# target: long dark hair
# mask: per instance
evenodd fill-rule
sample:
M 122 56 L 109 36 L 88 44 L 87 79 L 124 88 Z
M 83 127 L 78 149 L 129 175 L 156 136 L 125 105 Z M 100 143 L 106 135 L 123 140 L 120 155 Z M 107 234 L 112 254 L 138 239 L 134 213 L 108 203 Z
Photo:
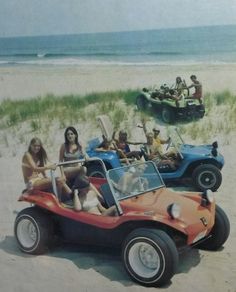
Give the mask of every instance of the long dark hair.
M 67 135 L 68 131 L 70 131 L 74 133 L 75 137 L 75 143 L 80 151 L 82 150 L 82 147 L 78 141 L 78 133 L 76 129 L 72 126 L 68 126 L 70 127 L 67 127 L 64 133 L 65 145 L 65 146 L 67 150 L 69 146 L 69 141 Z
M 38 153 L 37 154 L 38 158 L 40 162 L 40 165 L 38 166 L 44 166 L 46 163 L 48 159 L 48 158 L 47 154 L 43 146 L 41 140 L 37 137 L 35 137 L 31 139 L 28 149 L 28 151 L 32 156 L 33 154 L 31 148 L 32 145 L 36 143 L 38 143 L 40 145 L 40 149 Z

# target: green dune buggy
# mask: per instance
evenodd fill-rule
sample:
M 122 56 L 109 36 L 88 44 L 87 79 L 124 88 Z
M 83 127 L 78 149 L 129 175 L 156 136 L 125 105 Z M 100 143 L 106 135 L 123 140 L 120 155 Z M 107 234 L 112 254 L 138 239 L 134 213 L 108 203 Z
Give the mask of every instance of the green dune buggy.
M 189 92 L 187 89 L 179 96 L 179 100 L 177 102 L 174 97 L 177 96 L 177 92 L 173 89 L 170 89 L 168 86 L 164 85 L 157 89 L 152 91 L 145 88 L 144 87 L 142 91 L 136 98 L 136 105 L 139 110 L 153 110 L 159 114 L 164 123 L 174 123 L 178 119 L 191 120 L 196 119 L 203 118 L 205 113 L 205 109 L 204 105 L 199 103 L 199 100 L 194 99 L 189 96 Z

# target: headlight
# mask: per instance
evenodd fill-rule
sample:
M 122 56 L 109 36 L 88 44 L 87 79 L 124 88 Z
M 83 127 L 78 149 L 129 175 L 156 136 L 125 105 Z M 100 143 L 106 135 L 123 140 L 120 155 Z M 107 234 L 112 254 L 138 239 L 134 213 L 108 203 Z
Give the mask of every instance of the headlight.
M 208 201 L 208 202 L 213 203 L 215 198 L 215 197 L 214 193 L 210 190 L 207 190 L 206 193 L 206 195 L 205 195 Z
M 176 219 L 180 217 L 181 209 L 180 205 L 176 204 L 177 203 L 172 203 L 172 204 L 168 206 L 167 211 L 170 216 L 172 219 Z
M 210 204 L 214 202 L 215 198 L 214 194 L 211 190 L 207 190 L 203 192 L 202 195 L 201 206 L 204 206 L 205 207 Z

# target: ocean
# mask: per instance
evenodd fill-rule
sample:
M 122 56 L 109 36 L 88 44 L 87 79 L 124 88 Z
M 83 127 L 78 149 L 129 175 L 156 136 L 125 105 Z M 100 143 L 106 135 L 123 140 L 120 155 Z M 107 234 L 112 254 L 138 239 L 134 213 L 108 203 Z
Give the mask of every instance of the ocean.
M 215 26 L 188 28 L 183 28 L 137 31 L 88 34 L 23 37 L 0 38 L 0 65 L 39 65 L 43 66 L 52 65 L 56 66 L 69 65 L 148 65 L 162 65 L 209 64 L 219 64 L 236 63 L 236 25 L 230 25 L 226 26 Z

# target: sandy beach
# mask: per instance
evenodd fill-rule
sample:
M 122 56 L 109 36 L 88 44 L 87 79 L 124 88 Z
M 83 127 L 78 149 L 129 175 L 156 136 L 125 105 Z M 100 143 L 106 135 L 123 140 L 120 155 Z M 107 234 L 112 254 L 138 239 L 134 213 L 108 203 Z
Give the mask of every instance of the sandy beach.
M 46 255 L 38 256 L 32 256 L 24 254 L 18 248 L 13 233 L 13 227 L 16 214 L 28 205 L 17 200 L 24 186 L 20 167 L 21 161 L 21 154 L 0 156 L 0 180 L 2 201 L 0 207 L 0 281 L 2 291 L 11 292 L 39 292 L 43 291 L 58 292 L 70 291 L 89 292 L 98 291 L 111 292 L 126 291 L 130 292 L 157 291 L 158 288 L 145 288 L 131 281 L 124 269 L 118 253 L 114 253 L 111 251 L 91 249 L 83 247 L 59 246 Z M 177 75 L 181 76 L 190 84 L 189 76 L 194 73 L 202 83 L 205 92 L 215 92 L 228 89 L 232 92 L 236 91 L 235 75 L 236 65 L 230 64 L 226 65 L 160 66 L 118 66 L 56 67 L 14 66 L 0 67 L 0 101 L 6 98 L 15 99 L 31 98 L 51 93 L 56 95 L 75 94 L 81 94 L 99 91 L 106 91 L 122 89 L 133 89 L 168 83 L 173 84 Z M 231 225 L 231 235 L 222 250 L 211 252 L 194 249 L 181 255 L 178 270 L 176 274 L 168 285 L 158 290 L 167 292 L 171 291 L 184 292 L 192 291 L 199 292 L 236 292 L 236 232 L 235 183 L 236 164 L 235 147 L 236 138 L 228 145 L 220 145 L 220 150 L 225 158 L 225 165 L 222 171 L 223 175 L 223 182 L 216 194 L 217 203 L 223 208 L 229 217 Z
M 181 76 L 188 84 L 192 83 L 188 77 L 194 73 L 203 84 L 204 92 L 220 91 L 225 89 L 236 90 L 236 85 L 235 81 L 236 73 L 236 64 L 228 64 L 226 65 L 220 64 L 218 65 L 184 65 L 162 66 L 129 66 L 125 65 L 95 66 L 90 65 L 86 66 L 20 66 L 0 66 L 0 101 L 6 98 L 15 99 L 31 98 L 44 95 L 48 93 L 52 93 L 56 95 L 83 94 L 99 91 L 100 92 L 127 89 L 133 89 L 156 86 L 157 87 L 164 83 L 171 85 L 175 83 L 175 76 Z

